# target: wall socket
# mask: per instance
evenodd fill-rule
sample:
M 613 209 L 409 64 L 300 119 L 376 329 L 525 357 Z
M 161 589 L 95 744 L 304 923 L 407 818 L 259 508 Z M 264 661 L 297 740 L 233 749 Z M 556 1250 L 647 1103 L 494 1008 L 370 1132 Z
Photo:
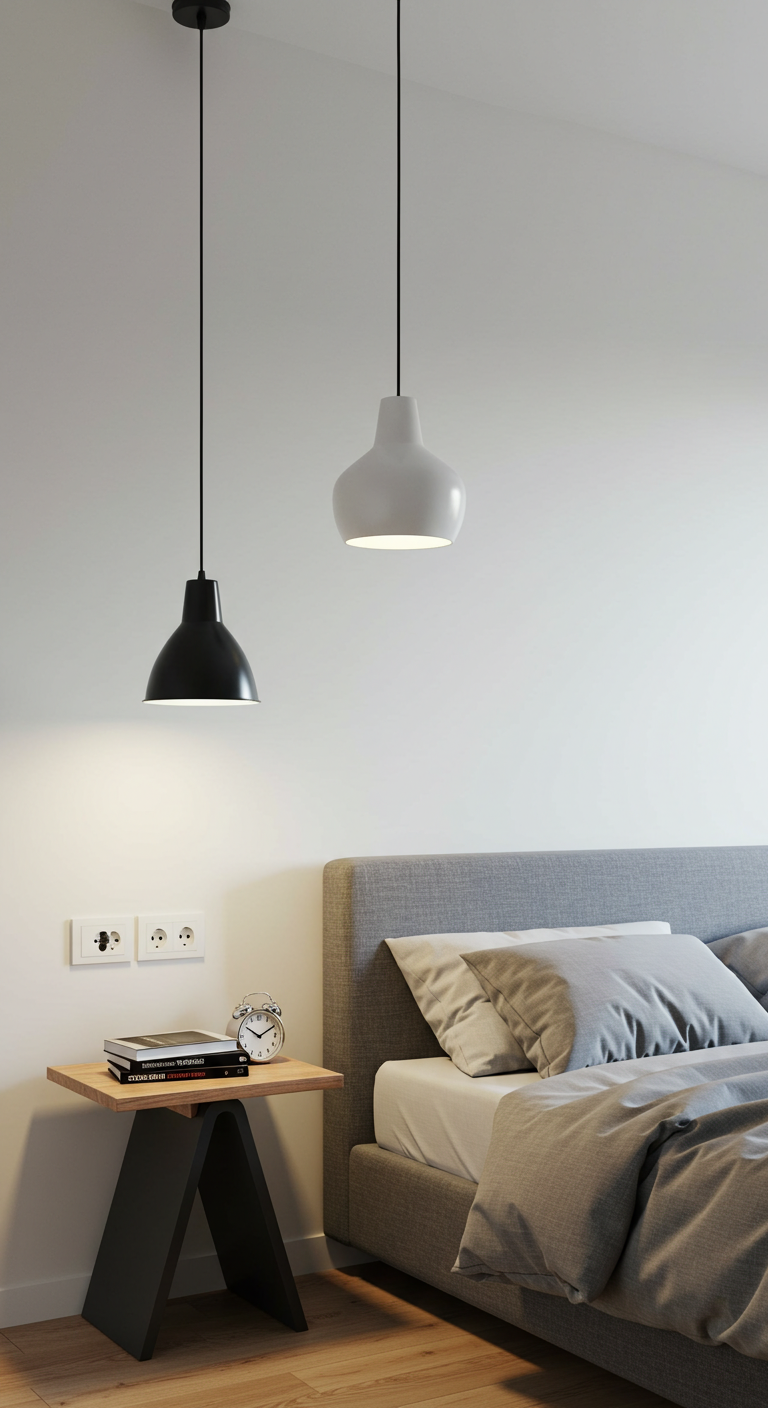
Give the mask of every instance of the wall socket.
M 204 914 L 197 911 L 184 911 L 176 913 L 157 913 L 138 916 L 138 939 L 137 958 L 139 962 L 154 960 L 178 960 L 200 958 L 205 952 Z
M 133 918 L 128 916 L 77 916 L 71 920 L 71 965 L 99 965 L 131 962 L 133 958 L 133 946 L 134 924 Z

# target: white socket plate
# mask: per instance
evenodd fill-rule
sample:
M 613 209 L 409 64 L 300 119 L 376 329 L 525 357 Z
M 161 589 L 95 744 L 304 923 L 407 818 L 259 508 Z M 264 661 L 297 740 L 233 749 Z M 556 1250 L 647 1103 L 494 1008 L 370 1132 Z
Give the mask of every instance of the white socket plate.
M 137 956 L 138 962 L 153 961 L 172 961 L 204 958 L 205 950 L 204 912 L 191 910 L 157 912 L 138 916 L 138 935 Z
M 74 916 L 71 921 L 71 965 L 76 966 L 100 966 L 131 963 L 133 956 L 134 922 L 132 916 Z M 101 934 L 107 934 L 106 947 L 102 947 Z

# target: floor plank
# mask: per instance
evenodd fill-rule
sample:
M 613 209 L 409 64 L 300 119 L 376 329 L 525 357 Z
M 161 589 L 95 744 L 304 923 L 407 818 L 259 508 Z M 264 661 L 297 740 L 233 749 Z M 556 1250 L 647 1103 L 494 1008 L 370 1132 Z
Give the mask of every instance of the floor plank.
M 226 1292 L 180 1299 L 169 1304 L 153 1359 L 139 1364 L 79 1316 L 5 1329 L 0 1336 L 0 1408 L 189 1408 L 411 1408 L 590 1408 L 664 1408 L 664 1401 L 444 1293 L 378 1263 L 298 1279 L 310 1330 L 298 1335 Z
M 3 1377 L 0 1381 L 0 1408 L 28 1408 L 28 1405 L 35 1405 L 40 1408 L 40 1397 L 28 1386 L 23 1371 L 11 1377 Z
M 375 1326 L 366 1334 L 352 1341 L 342 1336 L 315 1347 L 296 1346 L 283 1360 L 311 1386 L 322 1393 L 347 1384 L 362 1383 L 386 1370 L 389 1363 L 396 1363 L 400 1373 L 411 1363 L 418 1367 L 430 1356 L 439 1356 L 442 1363 L 475 1352 L 487 1352 L 487 1342 L 461 1328 L 434 1318 L 426 1324 L 388 1329 Z
M 297 1404 L 295 1408 L 309 1408 L 313 1402 L 325 1408 L 366 1408 L 408 1408 L 415 1403 L 428 1402 L 457 1390 L 474 1391 L 476 1402 L 484 1402 L 484 1393 L 487 1386 L 511 1380 L 516 1370 L 510 1356 L 499 1350 L 491 1350 L 483 1354 L 477 1354 L 449 1363 L 438 1362 L 418 1369 L 412 1366 L 399 1375 L 394 1364 L 389 1375 L 327 1390 L 313 1399 L 309 1396 Z
M 187 1375 L 173 1379 L 163 1378 L 150 1383 L 117 1386 L 65 1400 L 69 1408 L 128 1408 L 189 1408 L 211 1408 L 215 1405 L 224 1405 L 228 1408 L 293 1408 L 300 1402 L 306 1402 L 306 1385 L 289 1373 L 260 1373 L 252 1363 L 217 1366 L 203 1374 Z
M 342 1396 L 347 1392 L 360 1398 L 362 1390 L 377 1384 L 384 1396 L 390 1396 L 386 1387 L 394 1379 L 399 1385 L 406 1381 L 416 1386 L 425 1377 L 445 1377 L 449 1384 L 477 1363 L 477 1373 L 492 1365 L 491 1377 L 495 1379 L 495 1369 L 502 1367 L 509 1372 L 509 1356 L 499 1350 L 491 1350 L 486 1346 L 444 1340 L 428 1347 L 398 1348 L 363 1357 L 347 1365 L 337 1359 L 326 1367 L 307 1371 L 302 1362 L 296 1366 L 296 1372 L 311 1388 L 330 1400 Z

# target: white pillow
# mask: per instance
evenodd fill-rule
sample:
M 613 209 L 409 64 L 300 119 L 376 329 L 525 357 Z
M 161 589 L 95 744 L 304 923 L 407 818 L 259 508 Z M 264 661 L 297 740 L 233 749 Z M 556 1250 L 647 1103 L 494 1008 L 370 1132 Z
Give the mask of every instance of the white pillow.
M 671 934 L 670 924 L 658 921 L 642 921 L 633 923 L 516 931 L 409 936 L 386 941 L 423 1015 L 435 1034 L 441 1046 L 460 1070 L 473 1077 L 533 1069 L 522 1049 L 503 1020 L 494 1009 L 475 975 L 462 959 L 462 953 L 559 939 L 632 934 Z

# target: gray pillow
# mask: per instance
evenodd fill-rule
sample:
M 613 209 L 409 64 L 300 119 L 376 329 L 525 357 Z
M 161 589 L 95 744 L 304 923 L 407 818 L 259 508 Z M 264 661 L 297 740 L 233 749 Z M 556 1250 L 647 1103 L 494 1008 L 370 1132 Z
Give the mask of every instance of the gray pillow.
M 462 954 L 540 1076 L 547 1076 L 608 1062 L 768 1039 L 768 1014 L 697 937 L 687 936 L 628 936 L 558 941 Z
M 707 946 L 746 987 L 764 1008 L 768 1008 L 768 927 L 744 932 L 710 942 Z

